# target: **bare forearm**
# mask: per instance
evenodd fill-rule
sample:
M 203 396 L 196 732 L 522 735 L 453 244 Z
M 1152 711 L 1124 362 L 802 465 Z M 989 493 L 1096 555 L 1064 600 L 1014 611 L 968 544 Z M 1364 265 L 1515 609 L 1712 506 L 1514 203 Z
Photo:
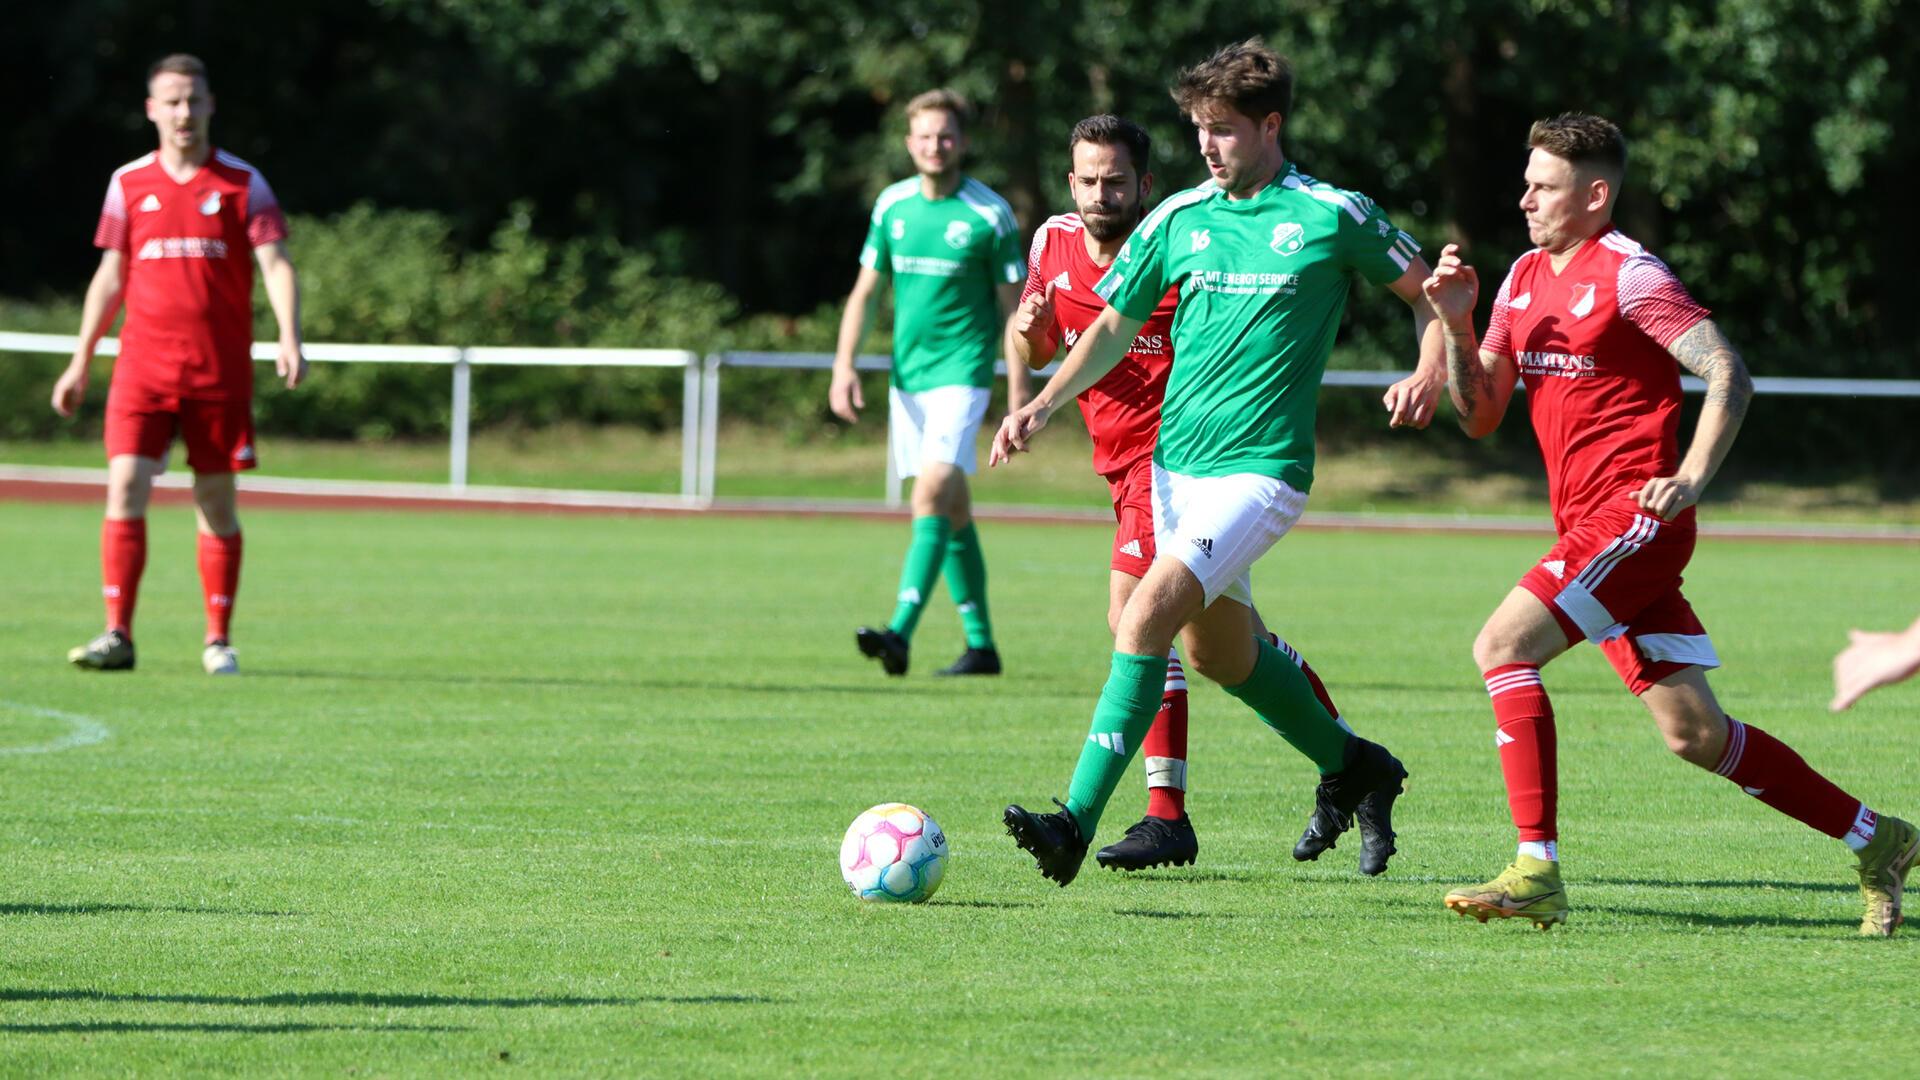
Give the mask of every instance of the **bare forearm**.
M 1048 383 L 1033 399 L 1050 410 L 1076 397 L 1104 377 L 1124 356 L 1141 324 L 1120 316 L 1115 309 L 1107 308 L 1083 333 Z
M 118 273 L 102 267 L 92 278 L 85 295 L 78 339 L 75 352 L 76 357 L 91 357 L 117 315 L 124 295 L 124 283 Z
M 1673 343 L 1670 352 L 1684 368 L 1707 383 L 1703 407 L 1691 442 L 1679 472 L 1702 488 L 1712 479 L 1730 451 L 1748 408 L 1753 392 L 1752 381 L 1743 360 L 1711 320 L 1703 320 Z
M 878 293 L 862 295 L 857 293 L 850 296 L 844 309 L 839 329 L 836 348 L 836 364 L 851 369 L 860 347 L 870 327 L 877 305 Z
M 297 272 L 291 262 L 282 260 L 265 275 L 265 286 L 269 302 L 278 323 L 281 341 L 298 344 L 302 339 L 300 325 L 300 296 Z

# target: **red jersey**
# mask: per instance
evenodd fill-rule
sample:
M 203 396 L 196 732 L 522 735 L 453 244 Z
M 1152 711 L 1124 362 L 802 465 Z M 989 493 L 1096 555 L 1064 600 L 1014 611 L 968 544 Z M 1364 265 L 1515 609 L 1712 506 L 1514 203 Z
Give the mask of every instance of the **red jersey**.
M 1665 264 L 1609 225 L 1584 245 L 1556 275 L 1545 250 L 1533 249 L 1515 261 L 1495 298 L 1483 349 L 1514 358 L 1526 389 L 1532 423 L 1545 459 L 1556 531 L 1563 534 L 1602 505 L 1631 493 L 1649 479 L 1675 474 L 1679 461 L 1677 431 L 1681 405 L 1680 369 L 1667 347 L 1710 313 L 1695 302 Z M 1675 521 L 1692 525 L 1691 506 Z
M 233 155 L 215 149 L 201 168 L 185 182 L 175 182 L 152 152 L 115 171 L 110 182 L 94 239 L 95 247 L 121 251 L 127 258 L 124 325 L 114 379 L 149 392 L 209 399 L 251 396 L 253 248 L 287 237 L 286 220 L 261 173 Z
M 1167 292 L 1118 365 L 1077 399 L 1093 443 L 1094 471 L 1111 479 L 1154 450 L 1172 360 L 1171 326 L 1178 298 L 1178 286 Z M 1096 263 L 1086 249 L 1082 221 L 1076 213 L 1051 217 L 1037 230 L 1030 249 L 1027 282 L 1022 299 L 1039 294 L 1051 283 L 1056 323 L 1063 345 L 1069 349 L 1107 305 L 1093 290 L 1109 269 Z

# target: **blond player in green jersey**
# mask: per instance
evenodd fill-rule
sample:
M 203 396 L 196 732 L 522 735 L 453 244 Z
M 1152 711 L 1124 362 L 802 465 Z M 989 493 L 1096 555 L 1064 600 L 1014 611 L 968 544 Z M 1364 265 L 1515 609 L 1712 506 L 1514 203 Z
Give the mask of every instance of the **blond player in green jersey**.
M 1291 109 L 1292 72 L 1285 59 L 1257 40 L 1226 47 L 1177 78 L 1172 94 L 1194 125 L 1211 180 L 1166 199 L 1135 231 L 1096 290 L 1109 304 L 1074 346 L 1059 372 L 1025 407 L 1008 415 L 993 442 L 994 464 L 1024 449 L 1052 414 L 1112 368 L 1168 288 L 1180 288 L 1172 366 L 1154 461 L 1153 510 L 1158 556 L 1120 614 L 1110 671 L 1060 813 L 1038 813 L 1009 805 L 1003 819 L 1019 846 L 1034 856 L 1043 875 L 1065 885 L 1075 877 L 1106 802 L 1155 716 L 1173 638 L 1180 633 L 1189 665 L 1244 702 L 1318 768 L 1321 778 L 1310 832 L 1333 837 L 1357 819 L 1362 831 L 1362 869 L 1378 873 L 1393 850 L 1390 811 L 1407 772 L 1385 748 L 1359 737 L 1322 707 L 1300 669 L 1253 630 L 1249 568 L 1300 519 L 1311 483 L 1316 399 L 1353 272 L 1388 288 L 1412 309 L 1421 348 L 1417 371 L 1388 390 L 1385 400 L 1393 425 L 1426 425 L 1446 379 L 1442 335 L 1420 291 L 1427 269 L 1416 244 L 1365 197 L 1303 176 L 1284 158 L 1279 135 Z
M 854 359 L 873 319 L 882 280 L 891 277 L 894 300 L 894 352 L 889 396 L 890 450 L 900 476 L 912 477 L 912 537 L 900 578 L 895 612 L 885 628 L 859 627 L 855 644 L 890 675 L 906 674 L 912 636 L 937 578 L 943 569 L 966 634 L 967 649 L 942 675 L 995 675 L 1002 670 L 989 617 L 984 556 L 972 517 L 968 478 L 977 468 L 977 437 L 991 394 L 995 363 L 1001 359 L 1003 316 L 1014 309 L 1025 273 L 1025 254 L 1011 207 L 998 194 L 960 171 L 967 149 L 968 105 L 958 94 L 944 88 L 919 95 L 908 103 L 906 145 L 917 175 L 887 187 L 875 203 L 859 273 L 843 313 L 830 388 L 830 408 L 851 424 L 865 405 Z M 1019 408 L 1028 396 L 1025 368 L 1009 364 L 1009 408 Z

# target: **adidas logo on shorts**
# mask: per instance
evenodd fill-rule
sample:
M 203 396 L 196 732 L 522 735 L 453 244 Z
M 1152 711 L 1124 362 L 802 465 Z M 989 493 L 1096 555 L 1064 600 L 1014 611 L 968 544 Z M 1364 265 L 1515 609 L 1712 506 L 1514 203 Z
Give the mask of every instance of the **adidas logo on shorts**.
M 1210 559 L 1212 550 L 1213 543 L 1213 539 L 1202 539 L 1196 538 L 1192 540 L 1193 545 L 1200 549 L 1204 556 Z
M 1128 541 L 1119 548 L 1119 553 L 1137 558 L 1144 557 L 1140 542 L 1136 539 Z

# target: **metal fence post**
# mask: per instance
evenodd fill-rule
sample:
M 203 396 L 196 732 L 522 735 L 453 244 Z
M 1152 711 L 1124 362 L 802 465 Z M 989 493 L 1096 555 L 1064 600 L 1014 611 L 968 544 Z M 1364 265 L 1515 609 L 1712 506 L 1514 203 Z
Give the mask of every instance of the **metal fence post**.
M 470 424 L 471 367 L 464 348 L 459 351 L 453 365 L 452 394 L 452 413 L 450 425 L 450 487 L 455 491 L 464 491 L 468 481 L 468 459 Z
M 889 406 L 888 411 L 886 450 L 886 487 L 884 503 L 889 509 L 896 509 L 902 505 L 901 487 L 902 477 L 899 471 L 894 451 L 894 442 L 895 434 L 892 423 L 892 411 Z
M 689 351 L 683 376 L 682 446 L 681 497 L 684 502 L 695 503 L 700 497 L 700 455 L 702 443 L 702 394 L 703 388 L 702 359 L 698 354 Z
M 726 353 L 716 353 L 705 358 L 701 405 L 700 497 L 703 502 L 711 503 L 715 497 L 717 464 L 717 437 L 720 389 L 720 370 L 726 358 Z

